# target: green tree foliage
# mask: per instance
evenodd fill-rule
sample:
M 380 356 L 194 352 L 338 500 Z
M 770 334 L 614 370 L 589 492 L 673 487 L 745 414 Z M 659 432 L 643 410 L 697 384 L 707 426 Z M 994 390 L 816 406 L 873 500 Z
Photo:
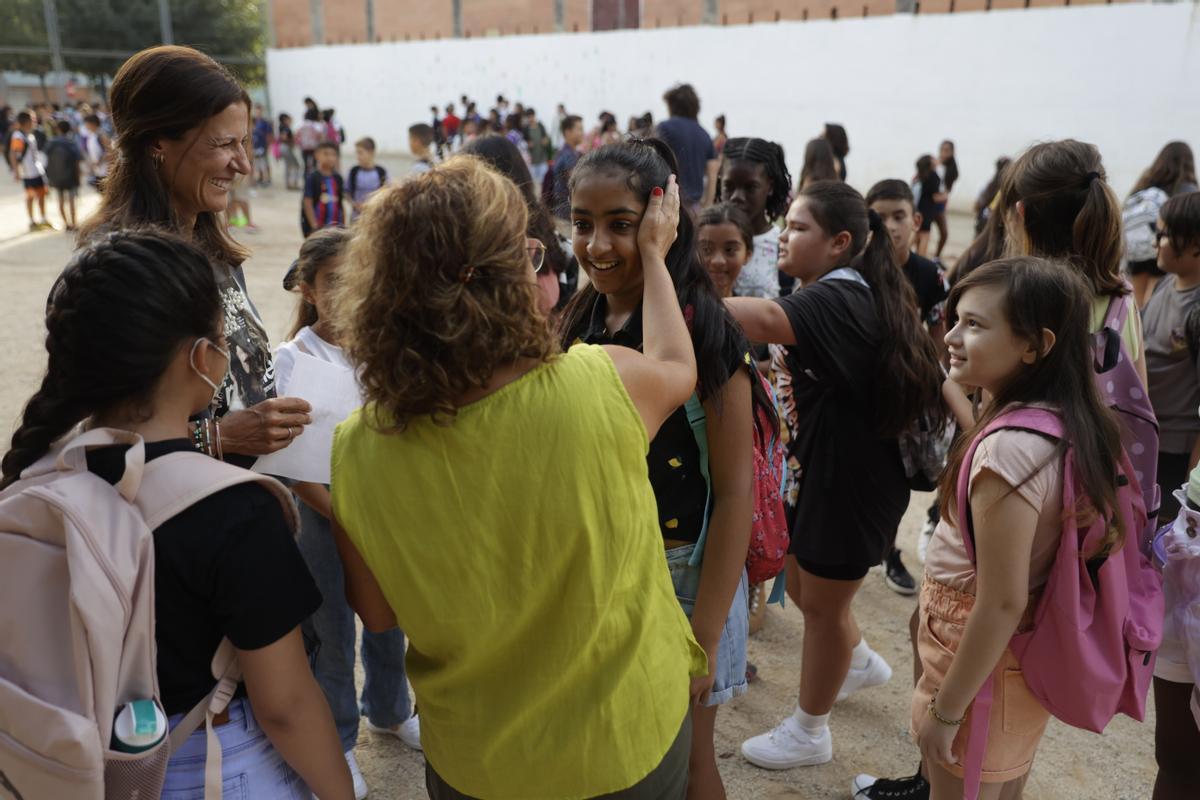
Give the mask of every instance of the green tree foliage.
M 55 0 L 63 50 L 100 50 L 130 53 L 162 43 L 158 0 Z M 262 59 L 265 45 L 259 0 L 169 0 L 174 42 L 194 47 L 213 55 L 255 60 Z M 1 0 L 0 8 L 0 43 L 48 47 L 41 0 Z M 63 56 L 67 69 L 95 76 L 114 74 L 125 59 L 121 57 L 69 54 Z M 15 56 L 0 54 L 0 67 L 34 72 L 49 69 L 49 56 Z M 243 80 L 252 82 L 263 78 L 263 69 L 260 63 L 229 63 L 230 68 Z

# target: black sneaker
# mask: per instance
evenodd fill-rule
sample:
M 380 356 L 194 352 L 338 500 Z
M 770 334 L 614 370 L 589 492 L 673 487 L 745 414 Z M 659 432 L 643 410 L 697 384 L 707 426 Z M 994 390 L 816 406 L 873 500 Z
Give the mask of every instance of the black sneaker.
M 885 584 L 894 591 L 902 595 L 910 596 L 915 594 L 917 589 L 916 582 L 903 563 L 898 549 L 893 549 L 884 561 L 885 571 Z
M 915 775 L 899 779 L 876 778 L 865 774 L 858 775 L 852 782 L 852 795 L 855 800 L 927 800 L 930 796 L 930 783 L 919 773 Z

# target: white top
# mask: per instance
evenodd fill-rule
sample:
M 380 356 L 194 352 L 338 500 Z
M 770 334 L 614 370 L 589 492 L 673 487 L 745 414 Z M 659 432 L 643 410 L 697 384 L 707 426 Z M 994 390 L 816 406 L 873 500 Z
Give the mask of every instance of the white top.
M 314 332 L 311 327 L 306 326 L 300 330 L 293 339 L 280 345 L 277 350 L 275 358 L 275 370 L 276 388 L 278 396 L 286 396 L 289 382 L 295 364 L 297 352 L 303 352 L 321 360 L 347 369 L 351 368 L 341 347 L 327 342 Z
M 739 275 L 734 286 L 734 295 L 741 297 L 757 297 L 767 299 L 773 299 L 779 296 L 779 284 L 777 263 L 779 256 L 779 237 L 782 231 L 773 224 L 766 232 L 753 237 L 753 250 L 750 259 Z

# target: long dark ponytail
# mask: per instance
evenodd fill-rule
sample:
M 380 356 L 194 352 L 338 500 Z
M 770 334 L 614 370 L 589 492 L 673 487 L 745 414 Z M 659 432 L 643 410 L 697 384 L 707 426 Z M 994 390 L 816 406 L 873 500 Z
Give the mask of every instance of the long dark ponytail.
M 699 398 L 704 401 L 717 397 L 729 378 L 728 358 L 734 344 L 746 342 L 740 327 L 726 310 L 696 252 L 696 225 L 687 210 L 681 208 L 676 238 L 665 259 L 682 308 L 690 310 L 689 324 L 697 365 Z M 670 176 L 678 173 L 677 161 L 669 146 L 656 137 L 601 146 L 583 157 L 572 171 L 570 186 L 572 191 L 591 174 L 598 172 L 616 172 L 626 175 L 626 184 L 638 197 L 647 198 L 654 187 L 665 188 Z M 563 349 L 567 349 L 582 332 L 599 293 L 590 285 L 574 296 L 563 312 L 559 328 Z M 778 421 L 774 405 L 756 375 L 751 375 L 752 393 L 755 406 L 769 418 L 777 430 Z
M 24 408 L 21 424 L 12 436 L 11 447 L 0 463 L 0 489 L 16 480 L 21 472 L 47 453 L 54 443 L 81 420 L 132 403 L 146 403 L 179 348 L 198 336 L 216 339 L 220 325 L 221 307 L 212 262 L 196 247 L 164 232 L 146 230 L 107 234 L 82 249 L 63 272 L 56 298 L 46 317 L 47 370 L 41 384 Z
M 861 194 L 848 185 L 837 181 L 819 181 L 806 187 L 801 193 L 814 220 L 830 236 L 846 230 L 852 238 L 846 265 L 856 268 L 871 287 L 881 332 L 876 371 L 876 427 L 881 436 L 894 437 L 924 414 L 940 427 L 945 418 L 940 389 L 942 374 L 933 342 L 921 324 L 919 308 L 913 287 L 894 260 L 891 244 L 883 220 L 867 207 Z

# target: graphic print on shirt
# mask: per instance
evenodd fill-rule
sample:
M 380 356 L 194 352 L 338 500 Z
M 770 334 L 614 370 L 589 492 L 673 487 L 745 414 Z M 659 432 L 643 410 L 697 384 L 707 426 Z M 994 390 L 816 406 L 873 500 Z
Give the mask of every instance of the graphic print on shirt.
M 224 332 L 230 354 L 229 372 L 218 393 L 216 415 L 221 416 L 230 411 L 248 408 L 275 395 L 274 362 L 265 328 L 240 285 L 229 268 L 217 266 L 216 274 L 224 318 Z

